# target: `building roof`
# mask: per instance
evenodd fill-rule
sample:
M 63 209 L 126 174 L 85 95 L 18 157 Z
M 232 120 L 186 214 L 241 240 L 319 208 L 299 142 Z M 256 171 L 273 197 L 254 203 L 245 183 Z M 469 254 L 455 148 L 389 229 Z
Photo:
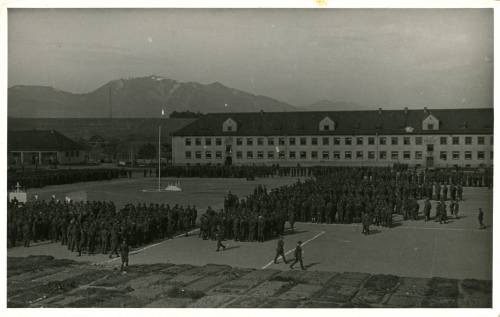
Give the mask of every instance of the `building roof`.
M 91 143 L 104 143 L 105 141 L 105 140 L 102 136 L 98 135 L 94 135 L 91 137 L 90 138 L 88 142 Z
M 221 113 L 208 114 L 172 134 L 175 136 L 213 136 L 217 135 L 250 136 L 291 135 L 346 135 L 381 134 L 493 134 L 493 108 L 479 108 L 477 109 L 446 109 L 396 110 L 348 111 L 294 112 Z M 422 129 L 422 121 L 431 114 L 440 121 L 439 130 L 426 131 Z M 327 116 L 335 122 L 335 131 L 319 131 L 319 122 Z M 237 122 L 237 131 L 222 132 L 222 123 L 229 118 Z
M 84 149 L 81 145 L 58 132 L 54 130 L 29 130 L 25 131 L 8 131 L 8 151 L 55 151 L 78 150 Z

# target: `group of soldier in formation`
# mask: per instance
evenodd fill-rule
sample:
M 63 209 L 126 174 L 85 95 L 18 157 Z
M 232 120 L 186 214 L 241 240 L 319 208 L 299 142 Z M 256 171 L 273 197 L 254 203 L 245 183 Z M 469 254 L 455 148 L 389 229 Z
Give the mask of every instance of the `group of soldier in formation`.
M 282 238 L 287 221 L 293 233 L 295 222 L 330 223 L 362 223 L 362 234 L 370 234 L 370 225 L 392 227 L 393 214 L 400 214 L 404 220 L 418 220 L 420 207 L 417 200 L 425 199 L 422 210 L 425 222 L 431 220 L 431 200 L 436 200 L 435 220 L 445 224 L 449 214 L 458 217 L 459 201 L 463 200 L 463 185 L 485 186 L 485 175 L 464 178 L 464 174 L 456 173 L 418 171 L 407 169 L 375 168 L 339 168 L 314 168 L 314 177 L 270 190 L 259 184 L 249 196 L 240 199 L 229 191 L 224 201 L 224 208 L 216 212 L 210 206 L 199 220 L 201 238 L 217 240 L 217 251 L 227 248 L 221 241 L 232 239 L 236 241 L 264 241 L 279 237 L 276 258 L 284 255 Z M 128 265 L 128 246 L 140 246 L 158 239 L 171 238 L 174 233 L 186 234 L 197 225 L 197 211 L 195 207 L 174 206 L 153 204 L 129 204 L 117 211 L 113 202 L 100 201 L 84 202 L 61 202 L 53 199 L 49 201 L 37 200 L 21 204 L 14 200 L 8 204 L 8 235 L 10 246 L 14 246 L 20 241 L 24 241 L 24 246 L 29 247 L 31 241 L 48 240 L 61 243 L 74 252 L 91 254 L 100 253 L 112 256 L 121 250 L 122 264 Z M 295 251 L 295 263 L 299 262 L 303 269 L 300 240 Z M 484 227 L 482 209 L 478 217 L 481 227 Z
M 103 201 L 75 202 L 59 201 L 52 199 L 48 201 L 42 200 L 29 201 L 23 204 L 16 201 L 8 202 L 8 241 L 10 246 L 16 246 L 21 240 L 25 247 L 29 247 L 31 242 L 48 240 L 66 245 L 68 249 L 81 255 L 85 253 L 89 255 L 100 253 L 102 254 L 119 255 L 120 245 L 124 240 L 132 247 L 144 245 L 159 239 L 172 238 L 175 233 L 186 234 L 196 226 L 197 208 L 189 206 L 174 206 L 154 204 L 128 204 L 118 211 L 113 202 Z
M 128 171 L 124 169 L 106 168 L 90 169 L 66 169 L 54 170 L 44 169 L 25 171 L 8 171 L 8 188 L 14 188 L 18 183 L 27 188 L 39 188 L 51 185 L 68 184 L 87 181 L 98 181 L 109 180 L 120 177 L 125 177 L 128 175 Z
M 418 220 L 420 207 L 418 200 L 426 199 L 422 209 L 425 221 L 431 220 L 431 199 L 436 201 L 435 220 L 444 223 L 450 214 L 458 218 L 459 201 L 463 199 L 463 188 L 460 181 L 437 182 L 413 171 L 396 171 L 389 169 L 350 169 L 330 169 L 325 173 L 304 181 L 299 180 L 292 185 L 283 186 L 269 191 L 263 186 L 257 186 L 252 194 L 245 198 L 240 199 L 230 191 L 225 198 L 224 209 L 217 212 L 209 208 L 201 219 L 200 237 L 216 240 L 219 234 L 225 239 L 233 239 L 237 241 L 257 241 L 262 242 L 284 234 L 286 221 L 293 232 L 295 222 L 330 223 L 363 223 L 363 233 L 369 233 L 370 224 L 389 227 L 393 225 L 393 214 L 400 214 L 404 220 Z

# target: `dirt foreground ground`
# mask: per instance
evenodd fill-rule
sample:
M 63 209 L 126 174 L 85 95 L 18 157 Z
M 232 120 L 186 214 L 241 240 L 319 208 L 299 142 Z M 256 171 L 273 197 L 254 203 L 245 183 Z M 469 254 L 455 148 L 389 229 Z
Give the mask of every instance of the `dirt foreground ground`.
M 277 308 L 282 307 L 295 308 L 379 307 L 492 307 L 491 281 L 468 279 L 463 280 L 440 278 L 411 278 L 388 275 L 346 272 L 342 273 L 293 270 L 288 271 L 236 268 L 224 265 L 209 264 L 204 266 L 178 265 L 167 263 L 130 266 L 126 275 L 116 269 L 63 259 L 55 259 L 50 256 L 8 257 L 8 307 L 122 307 L 209 308 L 222 307 L 245 308 Z

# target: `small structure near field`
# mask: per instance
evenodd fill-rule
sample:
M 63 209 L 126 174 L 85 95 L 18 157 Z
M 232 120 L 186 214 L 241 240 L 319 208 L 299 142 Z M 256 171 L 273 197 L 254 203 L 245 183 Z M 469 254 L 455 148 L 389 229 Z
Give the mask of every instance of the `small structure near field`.
M 8 151 L 9 161 L 11 165 L 32 165 L 36 166 L 45 165 L 68 164 L 78 164 L 85 163 L 87 159 L 87 153 L 83 146 L 74 141 L 62 134 L 54 130 L 29 130 L 27 131 L 8 131 Z
M 181 188 L 180 186 L 180 182 L 178 181 L 174 183 L 169 183 L 167 187 L 164 189 L 167 191 L 174 191 L 178 192 L 183 190 Z
M 26 192 L 21 190 L 21 185 L 20 187 L 19 181 L 16 186 L 16 187 L 15 191 L 9 192 L 9 201 L 13 201 L 15 198 L 18 202 L 22 203 L 26 203 L 27 201 L 27 194 Z

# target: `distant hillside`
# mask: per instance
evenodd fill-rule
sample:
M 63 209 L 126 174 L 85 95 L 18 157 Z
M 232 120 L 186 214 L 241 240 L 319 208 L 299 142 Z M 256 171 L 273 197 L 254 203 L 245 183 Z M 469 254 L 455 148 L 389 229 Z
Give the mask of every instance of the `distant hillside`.
M 271 111 L 291 111 L 296 110 L 293 106 L 265 96 L 254 95 L 243 91 L 227 87 L 217 82 L 206 85 L 194 82 L 182 83 L 174 80 L 156 76 L 150 76 L 137 78 L 113 80 L 89 93 L 77 94 L 61 91 L 51 87 L 37 86 L 14 86 L 8 89 L 8 117 L 49 118 L 60 118 L 64 117 L 81 118 L 109 118 L 112 111 L 112 118 L 137 117 L 158 117 L 163 107 L 168 112 L 176 111 L 209 112 L 230 112 Z
M 30 130 L 34 129 L 43 130 L 49 130 L 54 129 L 75 140 L 85 139 L 86 140 L 95 135 L 99 135 L 108 141 L 114 139 L 129 141 L 156 142 L 158 135 L 158 126 L 161 119 L 146 118 L 122 119 L 94 118 L 68 119 L 58 118 L 41 119 L 29 118 L 8 118 L 8 130 Z M 183 127 L 197 119 L 170 118 L 161 120 L 163 137 Z M 169 140 L 165 138 L 165 143 Z
M 321 100 L 310 105 L 297 108 L 297 110 L 302 111 L 328 111 L 349 110 L 360 110 L 361 106 L 355 103 L 339 101 Z

